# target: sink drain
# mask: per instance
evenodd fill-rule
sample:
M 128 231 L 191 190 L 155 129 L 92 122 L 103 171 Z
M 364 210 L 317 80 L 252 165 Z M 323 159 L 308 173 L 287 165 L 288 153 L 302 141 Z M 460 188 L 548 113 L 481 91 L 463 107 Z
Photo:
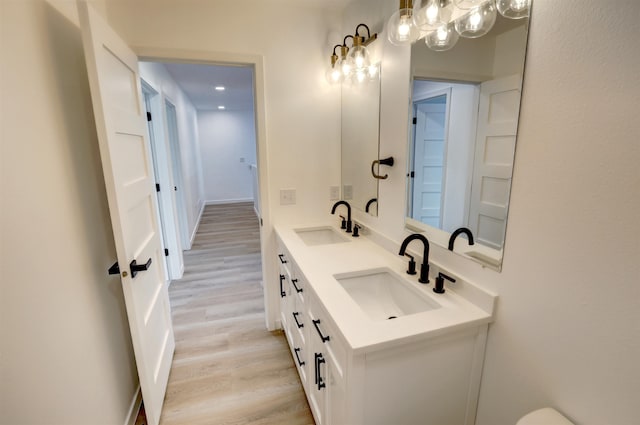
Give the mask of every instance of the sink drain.
M 389 316 L 387 319 L 388 320 L 395 319 L 398 317 L 396 316 Z

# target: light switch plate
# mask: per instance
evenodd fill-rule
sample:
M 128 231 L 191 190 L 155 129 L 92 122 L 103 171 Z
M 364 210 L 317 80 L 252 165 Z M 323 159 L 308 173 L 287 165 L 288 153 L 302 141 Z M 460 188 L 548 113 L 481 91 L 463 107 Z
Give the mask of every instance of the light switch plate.
M 280 205 L 295 205 L 296 203 L 296 190 L 294 189 L 281 189 L 280 192 Z
M 343 195 L 345 200 L 351 200 L 353 196 L 353 189 L 352 185 L 344 185 L 343 188 Z
M 330 186 L 330 201 L 334 201 L 339 200 L 340 194 L 339 189 L 340 191 L 339 186 Z

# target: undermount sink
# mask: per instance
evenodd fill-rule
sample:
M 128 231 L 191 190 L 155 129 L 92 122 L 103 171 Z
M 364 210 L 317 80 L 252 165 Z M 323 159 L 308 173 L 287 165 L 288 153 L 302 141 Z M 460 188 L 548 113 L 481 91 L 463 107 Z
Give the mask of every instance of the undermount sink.
M 334 275 L 334 277 L 362 310 L 366 314 L 373 320 L 387 320 L 440 308 L 439 304 L 415 288 L 394 272 L 385 268 L 381 268 L 356 272 Z
M 310 246 L 341 243 L 350 241 L 347 238 L 330 226 L 324 226 L 322 227 L 304 228 L 298 229 L 294 229 L 295 233 L 299 236 L 306 245 Z

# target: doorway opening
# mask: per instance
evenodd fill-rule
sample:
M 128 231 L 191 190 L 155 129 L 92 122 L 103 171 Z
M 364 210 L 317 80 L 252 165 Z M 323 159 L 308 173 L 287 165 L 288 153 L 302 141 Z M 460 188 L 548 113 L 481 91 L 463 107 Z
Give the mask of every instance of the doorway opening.
M 251 202 L 260 221 L 260 175 L 258 166 L 254 72 L 253 66 L 140 61 L 140 69 L 156 180 L 159 214 L 167 274 L 170 281 L 180 279 L 184 272 L 184 258 L 182 250 L 190 250 L 206 205 Z

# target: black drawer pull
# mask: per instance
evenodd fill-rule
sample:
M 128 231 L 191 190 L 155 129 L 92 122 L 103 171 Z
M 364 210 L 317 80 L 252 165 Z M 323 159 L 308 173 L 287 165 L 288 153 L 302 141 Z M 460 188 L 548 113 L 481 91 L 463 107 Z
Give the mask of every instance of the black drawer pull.
M 284 254 L 278 254 L 278 256 L 282 264 L 284 264 L 288 262 L 283 258 L 284 256 Z
M 292 314 L 294 318 L 294 320 L 298 328 L 303 328 L 304 326 L 304 324 L 298 322 L 298 318 L 297 318 L 300 313 L 298 312 L 293 312 Z
M 301 348 L 295 348 L 294 350 L 296 358 L 297 361 L 299 366 L 301 366 L 305 365 L 305 362 L 300 360 L 299 353 L 301 350 Z
M 279 275 L 280 283 L 280 292 L 281 298 L 284 298 L 286 296 L 286 292 L 284 290 L 283 286 L 283 282 L 285 278 L 285 276 L 281 274 Z
M 321 322 L 318 318 L 317 320 L 313 320 L 313 323 L 323 343 L 327 341 L 330 341 L 330 336 L 324 336 L 321 331 L 319 327 L 319 325 Z
M 320 390 L 326 386 L 323 379 L 321 375 L 321 372 L 320 365 L 326 362 L 323 357 L 322 353 L 314 353 L 315 355 L 315 382 L 317 386 L 317 389 Z
M 303 289 L 298 287 L 296 284 L 297 281 L 298 283 L 298 279 L 292 279 L 291 281 L 293 285 L 296 290 L 297 293 L 299 293 L 303 292 Z
M 148 270 L 151 264 L 152 264 L 152 260 L 150 257 L 145 264 L 137 264 L 137 261 L 134 259 L 130 264 L 130 269 L 132 278 L 135 278 L 138 272 L 144 271 Z

